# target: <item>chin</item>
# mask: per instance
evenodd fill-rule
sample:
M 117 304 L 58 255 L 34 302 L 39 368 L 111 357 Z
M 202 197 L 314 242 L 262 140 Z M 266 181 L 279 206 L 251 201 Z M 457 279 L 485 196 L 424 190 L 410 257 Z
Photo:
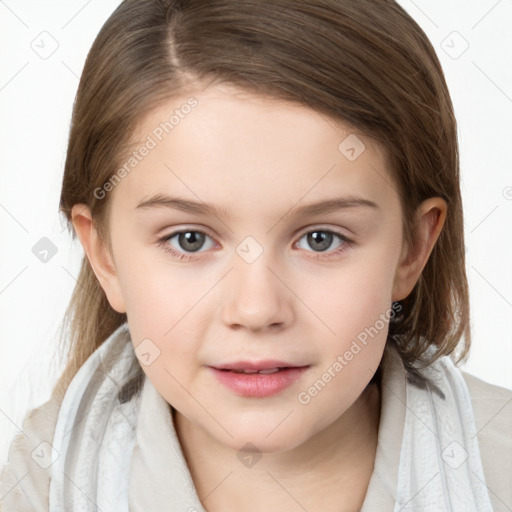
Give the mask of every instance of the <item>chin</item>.
M 305 442 L 311 436 L 304 430 L 304 422 L 297 419 L 292 420 L 293 413 L 288 418 L 283 421 L 283 417 L 287 415 L 280 415 L 278 420 L 273 419 L 266 421 L 253 416 L 252 421 L 246 421 L 242 422 L 234 420 L 230 422 L 226 422 L 226 428 L 233 437 L 228 436 L 225 432 L 222 432 L 222 437 L 217 439 L 223 444 L 237 451 L 243 449 L 249 451 L 255 451 L 263 453 L 275 453 L 288 451 L 293 449 Z M 297 428 L 300 424 L 300 430 Z
M 304 442 L 305 440 L 295 437 L 291 440 L 290 436 L 277 436 L 271 439 L 266 437 L 266 434 L 259 432 L 252 433 L 247 432 L 233 438 L 229 438 L 227 446 L 236 451 L 252 452 L 265 454 L 286 452 L 292 450 Z

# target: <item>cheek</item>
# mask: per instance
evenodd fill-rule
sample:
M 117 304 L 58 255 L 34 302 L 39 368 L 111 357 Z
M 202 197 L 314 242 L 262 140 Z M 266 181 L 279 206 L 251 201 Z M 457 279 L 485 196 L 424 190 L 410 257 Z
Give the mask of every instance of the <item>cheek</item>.
M 194 308 L 202 294 L 189 287 L 184 288 L 187 293 L 182 292 L 182 283 L 177 283 L 175 278 L 172 283 L 160 279 L 154 279 L 151 274 L 146 273 L 131 281 L 127 306 L 127 316 L 133 344 L 143 370 L 161 395 L 170 403 L 180 403 L 187 400 L 188 394 L 183 390 L 191 388 L 197 366 L 197 356 L 200 346 L 202 327 Z M 149 352 L 145 359 L 141 355 Z
M 204 322 L 196 316 L 200 307 L 199 303 L 205 292 L 205 286 L 199 283 L 189 282 L 180 278 L 168 279 L 161 279 L 146 272 L 135 279 L 131 279 L 127 295 L 127 315 L 131 329 L 140 338 L 149 338 L 155 341 L 163 352 L 171 352 L 175 355 L 180 357 L 193 352 L 194 346 L 194 339 Z
M 179 272 L 176 267 L 170 268 L 161 259 L 158 264 L 146 258 L 133 257 L 126 260 L 118 268 L 127 310 L 127 316 L 133 343 L 136 350 L 140 344 L 145 343 L 154 360 L 149 366 L 142 366 L 146 374 L 156 383 L 160 382 L 163 388 L 173 388 L 173 380 L 167 371 L 171 373 L 181 382 L 188 378 L 185 370 L 191 367 L 198 350 L 198 342 L 203 326 L 208 324 L 196 315 L 201 308 L 200 301 L 210 286 L 207 282 L 192 278 L 188 273 Z
M 391 308 L 392 289 L 394 273 L 393 259 L 381 253 L 373 255 L 368 251 L 367 255 L 363 254 L 359 257 L 354 258 L 338 268 L 333 267 L 330 272 L 318 277 L 316 283 L 309 281 L 303 284 L 301 292 L 311 313 L 305 310 L 306 315 L 314 314 L 318 319 L 317 325 L 321 326 L 321 331 L 333 339 L 343 343 L 347 341 L 347 337 L 354 337 L 363 329 L 372 325 L 387 311 Z
M 356 399 L 366 386 L 379 364 L 386 343 L 389 327 L 389 321 L 393 316 L 391 295 L 394 272 L 394 255 L 385 244 L 359 252 L 357 257 L 330 274 L 329 278 L 317 283 L 315 287 L 311 283 L 301 291 L 308 297 L 307 305 L 319 318 L 305 324 L 312 326 L 308 335 L 315 339 L 319 357 L 319 365 L 314 377 L 308 386 L 313 386 L 310 393 L 305 389 L 304 401 L 311 400 L 311 405 L 319 411 L 324 407 L 332 408 L 329 418 L 325 418 L 326 423 L 342 412 L 342 408 Z M 305 309 L 305 314 L 312 318 L 311 313 Z
M 340 416 L 357 398 L 363 391 L 379 365 L 386 343 L 390 319 L 394 314 L 391 305 L 391 280 L 382 269 L 363 266 L 359 271 L 355 268 L 324 286 L 325 296 L 318 292 L 312 296 L 314 307 L 321 321 L 307 322 L 311 326 L 310 337 L 315 340 L 318 357 L 318 363 L 316 371 L 300 391 L 297 400 L 301 407 L 306 407 L 309 415 L 316 418 L 314 428 L 323 428 Z
M 170 329 L 192 308 L 204 292 L 204 287 L 198 279 L 166 260 L 164 252 L 156 247 L 142 248 L 134 245 L 125 249 L 125 255 L 117 264 L 119 278 L 126 305 L 128 317 L 140 326 L 145 326 L 152 333 L 160 337 Z

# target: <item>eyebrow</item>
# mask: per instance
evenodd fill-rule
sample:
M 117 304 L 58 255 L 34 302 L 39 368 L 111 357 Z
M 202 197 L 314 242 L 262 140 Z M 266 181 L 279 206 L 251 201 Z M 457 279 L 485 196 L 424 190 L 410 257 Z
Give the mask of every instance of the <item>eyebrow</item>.
M 212 215 L 218 217 L 222 217 L 229 218 L 231 214 L 228 209 L 205 203 L 193 201 L 177 197 L 173 197 L 161 194 L 157 194 L 147 199 L 140 202 L 135 209 L 169 208 L 199 215 Z M 376 203 L 368 199 L 357 196 L 348 196 L 338 198 L 330 199 L 306 205 L 293 209 L 287 213 L 293 216 L 303 217 L 328 213 L 334 211 L 357 207 L 367 207 L 380 210 L 380 206 Z

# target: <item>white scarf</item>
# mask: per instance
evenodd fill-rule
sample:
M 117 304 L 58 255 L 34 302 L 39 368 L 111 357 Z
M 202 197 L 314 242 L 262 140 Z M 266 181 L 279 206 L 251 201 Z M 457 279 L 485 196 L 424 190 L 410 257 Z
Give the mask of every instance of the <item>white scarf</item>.
M 131 459 L 136 442 L 136 431 L 140 406 L 140 394 L 121 404 L 117 396 L 122 386 L 132 378 L 138 365 L 126 322 L 116 330 L 87 360 L 70 383 L 60 408 L 52 446 L 58 455 L 52 467 L 49 498 L 51 512 L 84 512 L 99 510 L 103 512 L 129 512 L 128 489 Z M 428 384 L 424 380 L 408 377 L 406 384 L 407 405 L 401 450 L 394 512 L 493 512 L 485 481 L 480 455 L 470 396 L 462 375 L 449 357 L 444 356 L 420 373 L 428 379 Z M 205 512 L 197 505 L 194 510 Z

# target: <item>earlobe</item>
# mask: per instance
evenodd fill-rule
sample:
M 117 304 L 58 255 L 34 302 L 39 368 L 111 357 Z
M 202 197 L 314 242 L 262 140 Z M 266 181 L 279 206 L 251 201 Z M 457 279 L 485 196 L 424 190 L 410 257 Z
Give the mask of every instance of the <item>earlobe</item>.
M 87 205 L 81 204 L 74 204 L 71 214 L 73 226 L 96 277 L 105 293 L 112 308 L 119 313 L 126 313 L 125 303 L 121 289 L 114 261 L 105 241 L 101 237 L 93 222 L 90 209 Z
M 392 300 L 396 301 L 405 299 L 411 292 L 416 284 L 424 268 L 441 232 L 446 218 L 447 210 L 447 204 L 442 198 L 434 197 L 426 200 L 420 204 L 416 212 L 416 220 L 414 232 L 414 242 L 412 246 L 409 250 L 402 253 L 402 257 L 396 271 L 393 289 Z

